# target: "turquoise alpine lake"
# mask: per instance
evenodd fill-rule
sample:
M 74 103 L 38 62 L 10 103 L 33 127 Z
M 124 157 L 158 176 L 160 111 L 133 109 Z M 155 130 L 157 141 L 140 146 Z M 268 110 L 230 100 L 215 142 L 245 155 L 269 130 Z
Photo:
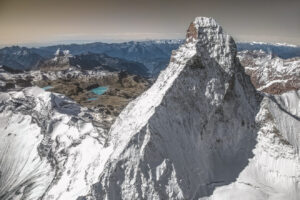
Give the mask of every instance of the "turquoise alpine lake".
M 95 88 L 91 90 L 90 91 L 97 95 L 101 95 L 105 93 L 108 89 L 108 87 L 98 87 L 96 88 Z
M 88 101 L 93 101 L 99 99 L 97 98 L 89 98 Z
M 51 86 L 45 86 L 47 87 L 43 87 L 42 89 L 47 90 L 54 88 Z

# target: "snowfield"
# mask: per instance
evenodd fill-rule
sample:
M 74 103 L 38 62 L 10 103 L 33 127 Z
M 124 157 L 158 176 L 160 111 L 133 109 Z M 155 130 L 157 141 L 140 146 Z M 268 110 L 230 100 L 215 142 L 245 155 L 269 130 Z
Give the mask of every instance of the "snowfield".
M 1 199 L 39 199 L 41 196 L 44 199 L 75 199 L 79 196 L 88 192 L 89 186 L 96 181 L 100 171 L 102 161 L 107 155 L 103 149 L 105 138 L 101 135 L 104 131 L 88 122 L 91 116 L 77 105 L 61 95 L 50 93 L 36 87 L 25 89 L 19 92 L 0 93 L 0 107 L 1 111 L 0 116 L 0 156 L 1 182 L 0 195 Z

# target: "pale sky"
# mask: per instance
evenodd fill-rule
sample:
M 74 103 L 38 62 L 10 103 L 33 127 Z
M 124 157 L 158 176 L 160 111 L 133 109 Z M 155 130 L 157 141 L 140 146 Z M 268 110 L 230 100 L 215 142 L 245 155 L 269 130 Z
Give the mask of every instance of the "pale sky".
M 215 18 L 221 26 L 238 41 L 248 41 L 283 42 L 300 45 L 300 0 L 254 0 L 248 1 L 236 0 L 135 0 L 18 0 L 0 0 L 0 45 L 29 44 L 65 42 L 68 41 L 112 41 L 158 39 L 181 39 L 185 37 L 186 30 L 191 21 L 197 16 L 206 16 Z

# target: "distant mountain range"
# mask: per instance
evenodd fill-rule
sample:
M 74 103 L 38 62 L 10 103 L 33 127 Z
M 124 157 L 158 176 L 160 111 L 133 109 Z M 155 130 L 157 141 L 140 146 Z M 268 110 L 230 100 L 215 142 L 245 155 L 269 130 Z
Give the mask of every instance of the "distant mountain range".
M 253 42 L 249 43 L 238 43 L 237 45 L 238 51 L 251 50 L 251 51 L 256 50 L 262 50 L 268 53 L 272 53 L 272 54 L 281 58 L 286 59 L 296 57 L 300 57 L 300 46 L 286 44 L 282 44 L 278 43 L 277 44 L 273 44 L 258 42 Z
M 0 49 L 0 65 L 4 65 L 8 67 L 10 67 L 14 69 L 24 70 L 28 70 L 32 68 L 36 67 L 37 64 L 44 59 L 45 59 L 44 56 L 43 56 L 35 52 L 40 52 L 36 49 L 32 49 L 24 47 L 14 46 L 10 47 L 7 47 Z
M 149 77 L 148 70 L 143 64 L 134 61 L 130 61 L 120 58 L 115 57 L 111 57 L 103 53 L 85 53 L 74 56 L 70 54 L 68 50 L 57 50 L 54 58 L 47 59 L 43 61 L 38 63 L 36 69 L 39 69 L 43 71 L 54 71 L 65 70 L 71 67 L 77 67 L 84 70 L 93 70 L 93 69 L 109 71 L 111 72 L 116 71 L 125 71 L 131 74 L 142 75 L 140 76 Z
M 184 42 L 181 40 L 157 40 L 155 41 L 132 42 L 116 43 L 109 44 L 99 42 L 87 44 L 80 44 L 60 45 L 37 48 L 30 48 L 14 46 L 10 47 L 6 47 L 0 50 L 0 65 L 4 65 L 9 66 L 16 69 L 23 69 L 27 70 L 32 68 L 36 66 L 38 62 L 43 60 L 52 58 L 55 52 L 59 49 L 63 51 L 68 50 L 73 56 L 90 53 L 97 54 L 102 54 L 104 53 L 109 56 L 115 57 L 137 62 L 144 64 L 147 68 L 150 74 L 154 75 L 159 73 L 161 69 L 166 67 L 166 65 L 169 61 L 172 50 L 176 49 Z
M 79 66 L 82 68 L 80 69 L 85 69 L 90 70 L 98 67 L 105 70 L 110 71 L 125 71 L 131 74 L 135 74 L 144 76 L 148 76 L 148 70 L 144 65 L 144 64 L 138 62 L 126 60 L 121 58 L 113 57 L 111 57 L 103 53 L 102 54 L 90 53 L 84 53 L 86 54 L 82 54 L 74 56 L 70 58 L 70 64 L 73 66 Z
M 28 70 L 37 67 L 41 63 L 54 57 L 55 52 L 59 49 L 62 51 L 68 50 L 75 58 L 81 62 L 85 59 L 85 67 L 90 68 L 95 65 L 95 61 L 87 61 L 86 58 L 94 58 L 98 57 L 97 66 L 99 63 L 99 58 L 104 55 L 95 55 L 98 54 L 104 54 L 110 57 L 121 58 L 125 62 L 135 62 L 136 65 L 142 67 L 140 68 L 146 67 L 147 73 L 151 76 L 157 76 L 162 69 L 164 69 L 169 61 L 170 56 L 173 50 L 177 49 L 185 40 L 153 40 L 149 41 L 135 42 L 135 41 L 120 43 L 110 43 L 112 44 L 97 42 L 96 43 L 82 44 L 59 45 L 36 48 L 30 48 L 15 46 L 7 47 L 0 49 L 0 65 L 4 65 L 15 69 Z M 300 47 L 282 44 L 254 43 L 237 43 L 238 51 L 249 50 L 262 50 L 266 52 L 270 52 L 275 55 L 284 59 L 294 57 L 300 56 Z M 78 57 L 80 55 L 84 55 L 82 58 Z M 90 62 L 91 66 L 86 65 Z M 143 72 L 145 69 L 141 69 Z

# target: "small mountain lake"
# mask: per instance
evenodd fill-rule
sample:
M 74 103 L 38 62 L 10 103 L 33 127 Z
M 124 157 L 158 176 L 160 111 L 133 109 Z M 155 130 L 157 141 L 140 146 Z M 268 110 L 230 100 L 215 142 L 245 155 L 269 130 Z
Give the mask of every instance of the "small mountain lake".
M 97 95 L 98 96 L 99 96 L 105 93 L 108 89 L 108 87 L 106 87 L 100 86 L 102 87 L 98 87 L 90 90 L 90 92 L 91 92 Z M 86 100 L 90 101 L 94 101 L 98 99 L 98 97 L 92 97 L 94 98 L 89 98 Z
M 47 90 L 54 88 L 51 86 L 45 86 L 47 87 L 43 87 L 42 89 Z
M 99 99 L 97 98 L 88 98 L 87 100 L 89 101 L 93 101 Z
M 95 94 L 97 95 L 101 95 L 105 93 L 108 89 L 108 87 L 99 87 L 95 88 L 91 90 L 90 91 Z

